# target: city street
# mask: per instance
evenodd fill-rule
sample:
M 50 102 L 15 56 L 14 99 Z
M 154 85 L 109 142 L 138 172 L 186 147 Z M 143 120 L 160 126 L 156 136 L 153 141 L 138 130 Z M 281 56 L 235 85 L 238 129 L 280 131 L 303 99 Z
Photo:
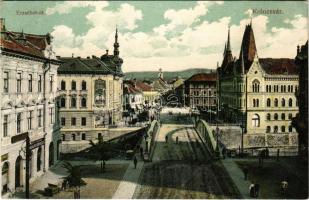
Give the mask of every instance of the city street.
M 145 163 L 142 173 L 139 180 L 140 184 L 135 191 L 133 198 L 218 198 L 239 198 L 238 191 L 232 182 L 224 168 L 219 161 L 209 161 L 206 150 L 201 146 L 201 142 L 192 125 L 167 124 L 163 124 L 157 136 L 155 148 L 152 163 Z M 179 116 L 161 116 L 162 122 L 171 121 L 171 118 L 175 118 L 177 123 Z M 165 136 L 168 136 L 168 143 L 165 142 Z M 176 145 L 176 137 L 178 137 L 179 143 Z M 169 120 L 164 119 L 169 117 Z

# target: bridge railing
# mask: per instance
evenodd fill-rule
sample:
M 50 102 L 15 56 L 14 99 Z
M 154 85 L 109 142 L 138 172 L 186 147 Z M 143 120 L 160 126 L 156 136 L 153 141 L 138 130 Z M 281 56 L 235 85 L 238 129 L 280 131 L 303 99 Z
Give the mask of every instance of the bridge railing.
M 216 157 L 217 144 L 215 139 L 212 133 L 211 129 L 207 123 L 203 120 L 202 121 L 201 119 L 197 121 L 196 126 L 196 130 L 202 139 L 206 146 L 207 150 L 208 150 L 210 155 L 214 158 Z
M 155 139 L 160 127 L 160 125 L 159 121 L 155 120 L 154 119 L 151 123 L 146 135 L 147 136 L 149 137 L 145 138 L 146 147 L 145 148 L 146 151 L 144 155 L 145 160 L 151 160 L 154 151 L 155 145 Z M 148 149 L 148 145 L 149 143 L 149 147 Z

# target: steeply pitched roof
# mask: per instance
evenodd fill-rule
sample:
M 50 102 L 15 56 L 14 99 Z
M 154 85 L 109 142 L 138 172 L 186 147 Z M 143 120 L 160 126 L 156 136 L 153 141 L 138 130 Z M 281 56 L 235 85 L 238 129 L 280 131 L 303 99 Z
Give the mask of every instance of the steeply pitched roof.
M 12 51 L 17 53 L 21 53 L 41 58 L 45 58 L 44 51 L 47 46 L 49 41 L 50 41 L 50 37 L 47 33 L 47 35 L 41 35 L 27 34 L 22 32 L 18 32 L 2 31 L 1 34 L 0 45 L 1 49 Z
M 259 62 L 261 66 L 267 74 L 274 75 L 297 75 L 298 73 L 298 68 L 294 61 L 294 59 L 282 58 L 261 58 L 260 57 Z
M 215 82 L 217 79 L 217 74 L 215 73 L 201 73 L 193 75 L 190 78 L 185 81 L 186 82 L 210 82 L 208 81 L 212 82 Z
M 246 26 L 242 41 L 240 55 L 239 54 L 239 59 L 242 63 L 242 56 L 244 60 L 244 66 L 246 71 L 248 70 L 252 63 L 257 52 L 254 35 L 253 31 L 252 26 L 251 24 L 247 25 Z
M 88 57 L 89 58 L 71 57 L 62 57 L 58 58 L 64 63 L 58 68 L 58 73 L 61 74 L 112 74 L 120 76 L 124 75 L 114 69 L 118 67 L 111 63 L 106 63 L 101 60 L 97 57 L 93 56 L 92 58 Z

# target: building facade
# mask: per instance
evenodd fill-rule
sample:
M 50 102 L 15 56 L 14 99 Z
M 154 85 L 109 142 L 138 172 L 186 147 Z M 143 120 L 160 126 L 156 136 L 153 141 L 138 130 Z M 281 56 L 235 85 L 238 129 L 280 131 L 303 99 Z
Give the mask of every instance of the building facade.
M 196 108 L 203 111 L 209 111 L 213 110 L 214 111 L 216 110 L 217 102 L 216 82 L 217 76 L 215 73 L 208 73 L 210 74 L 203 73 L 199 73 L 201 74 L 197 74 L 193 75 L 188 79 L 184 82 L 184 97 L 186 105 L 192 108 Z
M 26 145 L 25 141 L 26 137 L 30 137 L 30 143 L 31 157 L 29 161 L 30 169 L 30 183 L 41 175 L 57 161 L 59 153 L 58 148 L 60 142 L 58 121 L 57 118 L 56 94 L 57 86 L 57 69 L 61 63 L 56 58 L 52 50 L 52 38 L 49 34 L 41 35 L 28 34 L 21 32 L 12 32 L 5 29 L 4 19 L 1 19 L 1 53 L 0 57 L 1 69 L 1 86 L 0 90 L 1 100 L 1 153 L 2 183 L 1 192 L 3 199 L 11 193 L 19 189 L 23 190 L 25 185 L 25 167 L 26 163 L 25 156 Z
M 232 51 L 230 45 L 230 35 L 228 32 L 228 39 L 225 47 L 222 65 L 218 69 L 218 88 L 220 103 L 221 117 L 225 122 L 240 124 L 248 135 L 246 138 L 248 146 L 275 146 L 280 144 L 288 146 L 297 146 L 297 140 L 295 134 L 295 130 L 291 125 L 291 119 L 296 115 L 298 108 L 298 102 L 294 94 L 298 91 L 298 70 L 293 59 L 283 58 L 278 59 L 272 58 L 259 58 L 257 52 L 253 30 L 251 24 L 246 26 L 242 41 L 240 54 L 238 59 L 233 58 Z M 257 138 L 252 136 L 257 134 Z
M 81 140 L 88 144 L 90 139 L 97 139 L 99 135 L 104 136 L 108 134 L 110 128 L 119 125 L 122 121 L 123 84 L 123 74 L 121 68 L 123 61 L 119 56 L 118 33 L 116 29 L 114 48 L 114 54 L 109 56 L 108 51 L 99 58 L 95 56 L 85 58 L 75 57 L 63 57 L 59 59 L 63 62 L 58 70 L 58 91 L 59 95 L 58 99 L 60 108 L 60 116 L 61 134 L 63 143 L 62 147 L 69 143 L 78 144 Z
M 298 65 L 299 69 L 299 89 L 297 93 L 296 94 L 299 104 L 299 109 L 298 113 L 294 119 L 293 117 L 293 125 L 296 129 L 299 134 L 299 154 L 305 156 L 309 155 L 308 154 L 308 40 L 305 45 L 301 46 L 301 49 L 298 45 L 297 51 L 297 55 L 295 59 L 295 63 Z

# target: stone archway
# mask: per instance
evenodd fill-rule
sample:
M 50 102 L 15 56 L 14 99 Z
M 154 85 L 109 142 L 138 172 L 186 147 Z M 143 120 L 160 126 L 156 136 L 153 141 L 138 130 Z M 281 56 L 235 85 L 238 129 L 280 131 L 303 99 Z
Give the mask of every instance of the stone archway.
M 22 157 L 20 156 L 18 156 L 16 160 L 15 167 L 15 188 L 21 187 L 23 182 L 22 179 L 23 165 L 22 161 Z

